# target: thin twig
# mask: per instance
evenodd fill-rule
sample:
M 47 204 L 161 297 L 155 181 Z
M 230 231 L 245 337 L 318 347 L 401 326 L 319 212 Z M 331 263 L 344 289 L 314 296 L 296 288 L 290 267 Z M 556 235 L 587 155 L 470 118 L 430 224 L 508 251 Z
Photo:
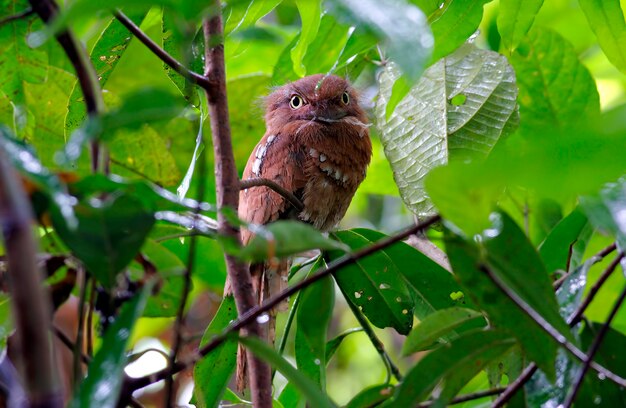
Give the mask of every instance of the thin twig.
M 87 365 L 91 362 L 91 358 L 87 355 L 81 352 L 79 348 L 77 347 L 75 343 L 70 340 L 58 327 L 52 325 L 52 330 L 55 335 L 70 351 L 74 352 L 76 349 L 79 349 L 79 354 L 82 363 L 87 364 Z
M 256 322 L 256 318 L 262 314 L 267 312 L 289 297 L 320 280 L 355 262 L 403 240 L 419 231 L 426 229 L 442 219 L 438 215 L 430 218 L 419 224 L 410 227 L 402 231 L 336 260 L 329 264 L 325 269 L 290 287 L 240 316 L 218 335 L 186 360 L 177 362 L 174 368 L 174 372 L 179 372 L 194 364 L 224 342 L 232 332 L 239 330 L 252 322 Z M 129 379 L 126 386 L 131 392 L 163 379 L 170 372 L 166 369 L 144 377 Z
M 613 243 L 600 251 L 589 259 L 596 259 L 598 262 L 607 256 L 611 253 L 616 250 L 616 243 Z M 560 288 L 561 284 L 573 273 L 570 271 L 568 266 L 568 272 L 564 274 L 555 281 L 553 283 L 553 287 L 556 289 Z M 569 267 L 570 261 L 572 248 L 573 244 L 570 247 L 570 251 L 567 264 Z
M 514 382 L 508 385 L 504 391 L 492 404 L 492 408 L 499 408 L 504 406 L 525 384 L 534 374 L 537 371 L 538 367 L 534 362 L 528 365 L 523 371 L 515 380 Z
M 96 296 L 96 282 L 94 278 L 89 278 L 91 284 L 90 287 L 90 292 L 89 307 L 87 319 L 87 355 L 91 357 L 93 356 L 93 318 L 95 306 Z
M 568 324 L 573 325 L 579 322 L 584 312 L 595 297 L 596 295 L 607 280 L 616 269 L 624 255 L 624 253 L 619 253 L 616 257 L 607 267 L 590 290 L 587 296 L 579 306 L 572 316 L 568 320 Z
M 82 279 L 79 300 L 78 320 L 78 324 L 75 345 L 73 352 L 73 382 L 75 391 L 83 375 L 82 368 L 81 359 L 80 357 L 82 353 L 83 340 L 85 317 L 85 310 L 88 282 L 87 275 L 83 268 L 82 273 Z
M 597 353 L 604 338 L 608 332 L 611 323 L 626 298 L 626 286 L 622 291 L 619 297 L 613 306 L 606 320 L 594 340 L 587 353 L 587 357 L 584 361 L 573 387 L 564 404 L 565 408 L 571 407 L 581 386 L 585 376 L 596 353 Z
M 485 265 L 481 265 L 480 270 L 487 275 L 498 288 L 504 293 L 526 314 L 533 319 L 538 326 L 577 359 L 583 363 L 587 358 L 586 354 L 573 344 L 541 315 L 533 308 L 529 305 L 515 292 L 506 286 L 506 284 Z M 599 373 L 622 387 L 626 387 L 626 380 L 599 364 L 592 362 L 590 364 L 593 369 Z
M 34 12 L 32 8 L 28 8 L 23 11 L 10 15 L 0 18 L 0 26 L 1 26 L 7 23 L 27 17 L 34 14 Z
M 303 203 L 292 193 L 287 190 L 275 182 L 271 180 L 263 178 L 251 178 L 253 179 L 240 180 L 240 189 L 242 190 L 255 187 L 261 187 L 261 186 L 269 188 L 282 196 L 290 202 L 298 211 L 302 211 L 304 207 Z
M 209 82 L 205 89 L 208 103 L 212 138 L 214 150 L 217 204 L 219 209 L 226 207 L 237 212 L 239 201 L 239 179 L 233 152 L 227 97 L 224 52 L 224 39 L 220 0 L 212 0 L 212 14 L 202 22 L 205 42 L 205 73 Z M 225 254 L 227 273 L 239 315 L 244 315 L 257 306 L 253 290 L 252 278 L 248 266 L 231 255 Z M 269 365 L 252 353 L 246 353 L 251 395 L 254 406 L 260 408 L 272 408 L 271 371 Z M 218 232 L 227 239 L 240 240 L 239 230 L 230 224 L 222 211 L 218 212 Z M 262 338 L 264 330 L 259 322 L 254 319 L 246 327 L 244 334 Z
M 207 90 L 211 85 L 207 77 L 192 71 L 186 67 L 168 53 L 155 42 L 144 32 L 129 18 L 124 13 L 119 10 L 115 10 L 113 14 L 131 33 L 161 60 L 176 72 L 193 83 L 198 85 Z
M 184 281 L 180 301 L 175 320 L 173 330 L 174 339 L 173 340 L 171 352 L 169 359 L 169 367 L 174 367 L 179 352 L 182 344 L 182 333 L 185 323 L 184 311 L 191 290 L 192 280 L 192 273 L 195 262 L 195 258 L 197 247 L 198 235 L 193 235 L 190 239 L 189 250 L 186 268 L 184 274 Z M 199 176 L 198 191 L 198 201 L 203 202 L 205 194 L 205 179 L 207 172 L 207 163 L 205 150 L 200 153 L 198 171 Z M 168 406 L 176 406 L 175 397 L 173 390 L 174 378 L 174 372 L 166 378 L 166 387 L 165 400 Z M 195 228 L 196 219 L 200 211 L 199 205 L 194 211 L 193 223 L 192 228 Z
M 448 405 L 453 405 L 465 402 L 500 394 L 506 390 L 503 388 L 494 388 L 496 389 L 485 390 L 463 395 L 456 397 L 449 401 Z M 432 406 L 436 401 L 426 401 L 417 405 L 416 408 L 427 408 Z

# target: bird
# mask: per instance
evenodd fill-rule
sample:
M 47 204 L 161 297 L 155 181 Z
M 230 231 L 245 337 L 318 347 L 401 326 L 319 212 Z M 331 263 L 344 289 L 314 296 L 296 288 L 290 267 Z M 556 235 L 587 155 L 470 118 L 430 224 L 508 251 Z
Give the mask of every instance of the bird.
M 372 157 L 372 149 L 367 116 L 359 101 L 359 95 L 347 80 L 331 74 L 318 74 L 305 77 L 275 89 L 265 100 L 265 116 L 266 132 L 251 153 L 242 176 L 242 180 L 259 178 L 273 181 L 291 193 L 304 205 L 300 210 L 279 193 L 266 186 L 248 188 L 240 191 L 238 215 L 246 223 L 264 225 L 280 219 L 295 219 L 309 224 L 324 233 L 335 227 L 344 216 L 357 189 L 366 176 L 366 171 Z M 277 263 L 266 262 L 249 265 L 255 298 L 258 304 L 286 288 L 289 260 L 282 260 Z M 247 380 L 245 354 L 240 347 L 237 365 L 237 387 L 240 391 L 245 388 Z M 242 244 L 248 244 L 254 235 L 249 229 L 241 229 Z M 274 314 L 267 328 L 266 338 L 273 342 L 274 338 Z

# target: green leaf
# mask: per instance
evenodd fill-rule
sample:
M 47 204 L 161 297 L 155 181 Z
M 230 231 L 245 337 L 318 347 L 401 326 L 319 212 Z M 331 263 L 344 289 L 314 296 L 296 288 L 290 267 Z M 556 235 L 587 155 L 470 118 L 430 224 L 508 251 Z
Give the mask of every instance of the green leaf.
M 433 204 L 424 189 L 424 179 L 430 170 L 451 160 L 462 160 L 473 157 L 485 157 L 492 149 L 498 140 L 515 128 L 518 118 L 517 111 L 515 73 L 504 57 L 492 51 L 481 50 L 468 43 L 456 52 L 430 67 L 405 98 L 400 102 L 388 121 L 386 119 L 386 108 L 392 96 L 392 87 L 396 87 L 399 74 L 392 66 L 381 73 L 379 81 L 381 90 L 376 106 L 377 124 L 385 150 L 385 154 L 391 164 L 396 182 L 406 205 L 417 215 L 425 215 L 434 213 Z
M 569 339 L 573 339 L 566 323 L 559 314 L 556 300 L 550 279 L 539 256 L 525 235 L 506 213 L 493 213 L 491 217 L 492 227 L 486 230 L 476 239 L 454 235 L 448 230 L 445 238 L 447 251 L 454 271 L 466 290 L 487 313 L 492 326 L 509 329 L 517 338 L 530 360 L 535 361 L 550 379 L 555 377 L 554 366 L 557 346 L 553 339 L 544 332 L 533 319 L 519 309 L 508 296 L 504 294 L 486 274 L 485 268 L 498 278 L 556 329 Z
M 539 247 L 539 252 L 547 271 L 551 273 L 558 270 L 570 271 L 569 263 L 574 246 L 581 236 L 587 229 L 588 221 L 581 209 L 577 208 L 562 220 L 557 225 L 544 240 Z
M 435 46 L 431 61 L 434 62 L 450 54 L 458 48 L 471 36 L 476 32 L 482 19 L 483 13 L 483 6 L 492 0 L 456 0 L 447 2 L 440 2 L 443 6 L 437 6 L 435 11 L 427 16 L 434 36 Z
M 295 341 L 295 356 L 298 369 L 319 385 L 321 389 L 325 390 L 326 380 L 326 345 L 327 333 L 332 316 L 334 304 L 334 282 L 329 276 L 304 289 L 301 293 L 296 317 L 297 321 L 297 327 Z
M 298 40 L 291 52 L 291 56 L 294 71 L 301 77 L 306 75 L 306 68 L 302 62 L 304 56 L 308 47 L 314 40 L 317 34 L 320 25 L 321 15 L 321 0 L 295 0 L 300 16 L 302 24 L 301 32 Z
M 224 25 L 224 33 L 228 35 L 237 30 L 243 30 L 253 25 L 259 20 L 269 13 L 280 4 L 283 0 L 251 0 L 249 1 L 239 0 L 228 1 L 225 6 L 223 14 L 228 17 Z
M 270 256 L 280 257 L 284 257 L 292 255 L 312 249 L 335 250 L 346 252 L 348 247 L 326 237 L 320 232 L 308 224 L 296 221 L 285 220 L 272 223 L 266 226 L 254 226 L 253 230 L 256 234 L 249 244 L 244 247 L 237 254 L 240 258 L 252 261 L 261 261 L 266 259 Z
M 523 40 L 533 23 L 536 16 L 543 4 L 544 0 L 501 0 L 497 20 L 498 31 L 499 31 L 504 49 L 510 52 L 514 51 Z
M 331 408 L 336 406 L 319 388 L 318 386 L 300 372 L 272 348 L 262 341 L 251 337 L 239 337 L 238 339 L 247 349 L 251 351 L 258 357 L 269 363 L 284 375 L 290 383 L 294 384 L 302 393 L 310 405 L 321 408 Z
M 332 358 L 339 347 L 345 338 L 354 333 L 364 332 L 361 327 L 350 329 L 338 335 L 326 343 L 326 354 L 325 358 L 327 362 Z
M 620 5 L 620 0 L 579 0 L 580 5 L 586 16 L 588 22 L 595 34 L 602 49 L 611 63 L 624 73 L 626 73 L 626 24 L 624 20 L 624 14 Z
M 0 350 L 6 350 L 7 345 L 7 341 L 9 337 L 14 331 L 14 327 L 11 310 L 11 303 L 10 298 L 8 294 L 1 294 L 0 297 Z
M 414 83 L 421 75 L 431 52 L 434 41 L 425 17 L 420 9 L 402 0 L 329 0 L 327 4 L 331 12 L 341 19 L 356 27 L 362 27 L 380 40 L 384 45 L 390 57 L 398 66 L 410 83 Z
M 414 302 L 401 273 L 393 258 L 384 251 L 379 251 L 373 254 L 339 270 L 334 275 L 337 283 L 348 300 L 361 309 L 363 313 L 370 321 L 374 325 L 379 328 L 392 327 L 400 334 L 407 334 L 412 326 Z M 338 240 L 356 250 L 370 245 L 371 241 L 365 237 L 356 229 L 334 233 Z M 337 251 L 330 251 L 328 255 L 331 261 L 339 258 L 343 255 Z
M 109 289 L 115 285 L 117 276 L 133 259 L 141 247 L 154 222 L 154 217 L 152 213 L 146 211 L 139 201 L 131 196 L 124 194 L 110 196 L 103 199 L 93 198 L 78 203 L 74 208 L 78 223 L 77 227 L 73 228 L 66 223 L 57 210 L 51 212 L 53 226 L 64 244 L 71 250 L 74 255 L 82 261 L 88 271 L 104 286 Z
M 598 228 L 616 237 L 620 248 L 626 248 L 626 226 L 623 215 L 626 210 L 626 179 L 621 179 L 616 183 L 612 183 L 608 185 L 595 197 L 585 197 L 581 198 L 581 205 L 588 217 L 591 223 Z
M 438 264 L 411 246 L 403 242 L 398 242 L 381 251 L 386 255 L 397 268 L 408 287 L 415 304 L 414 313 L 417 318 L 422 320 L 435 311 L 456 306 L 474 307 L 470 300 L 462 296 L 458 299 L 454 296 L 462 290 L 453 275 Z M 352 230 L 371 245 L 376 242 L 387 237 L 384 233 L 361 228 Z
M 402 348 L 402 354 L 407 355 L 424 350 L 432 346 L 435 342 L 440 341 L 447 344 L 449 341 L 441 339 L 446 335 L 458 327 L 469 321 L 483 317 L 481 313 L 471 309 L 461 308 L 451 308 L 436 311 L 419 322 L 409 334 Z
M 502 331 L 489 330 L 469 332 L 448 344 L 430 352 L 424 357 L 407 373 L 394 396 L 393 401 L 394 406 L 403 407 L 415 406 L 419 402 L 424 400 L 438 383 L 443 380 L 443 389 L 439 397 L 438 403 L 443 407 L 470 380 L 492 360 L 503 354 L 516 344 L 514 338 Z
M 100 87 L 103 88 L 126 50 L 133 36 L 129 32 L 116 18 L 112 18 L 102 32 L 93 47 L 90 53 L 90 58 L 99 80 Z M 85 119 L 86 111 L 83 94 L 79 82 L 75 81 L 68 102 L 68 110 L 65 120 L 65 131 L 66 139 L 76 129 L 81 126 Z M 143 11 L 129 16 L 130 19 L 139 26 L 148 12 Z
M 43 27 L 41 20 L 36 16 L 29 16 L 0 24 L 0 65 L 2 69 L 2 75 L 0 75 L 0 93 L 4 94 L 12 101 L 15 130 L 21 135 L 24 125 L 23 121 L 26 113 L 26 96 L 25 83 L 31 83 L 39 84 L 46 82 L 48 73 L 48 56 L 45 49 L 30 47 L 27 43 L 27 37 L 32 33 Z M 30 7 L 29 2 L 21 0 L 0 0 L 0 8 L 3 16 L 13 15 L 24 11 Z
M 344 408 L 368 408 L 377 406 L 391 397 L 394 391 L 394 386 L 389 384 L 380 384 L 382 385 L 377 385 L 366 388 L 361 391 L 346 404 Z
M 578 56 L 573 46 L 555 32 L 545 29 L 533 29 L 509 59 L 515 70 L 519 87 L 519 95 L 521 127 L 525 134 L 541 137 L 552 129 L 575 129 L 580 126 L 589 126 L 599 115 L 599 98 L 595 82 L 586 67 L 578 60 Z
M 200 408 L 217 406 L 231 376 L 235 369 L 236 364 L 237 346 L 237 342 L 230 339 L 220 345 L 197 363 L 194 367 L 194 391 L 198 405 Z M 201 342 L 201 347 L 211 341 L 214 336 L 220 333 L 229 325 L 231 321 L 237 318 L 237 310 L 233 296 L 229 295 L 224 297 L 219 309 L 204 333 Z
M 124 369 L 127 360 L 126 349 L 131 333 L 137 319 L 141 316 L 154 283 L 150 282 L 144 286 L 139 294 L 125 304 L 116 320 L 106 331 L 102 340 L 102 346 L 90 364 L 88 374 L 81 384 L 78 392 L 70 403 L 70 407 L 85 407 L 90 406 L 106 408 L 116 408 L 124 377 Z

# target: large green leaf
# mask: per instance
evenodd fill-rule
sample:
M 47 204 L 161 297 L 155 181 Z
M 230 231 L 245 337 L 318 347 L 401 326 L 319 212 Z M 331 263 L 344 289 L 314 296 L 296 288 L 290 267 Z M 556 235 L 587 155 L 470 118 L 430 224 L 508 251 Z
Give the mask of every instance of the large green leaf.
M 503 56 L 491 51 L 481 50 L 468 43 L 456 52 L 430 67 L 419 81 L 399 104 L 390 119 L 386 121 L 386 110 L 394 83 L 400 74 L 390 66 L 383 72 L 379 80 L 381 89 L 376 108 L 377 125 L 385 148 L 385 153 L 392 166 L 395 179 L 405 203 L 415 214 L 424 215 L 434 213 L 433 204 L 424 189 L 424 178 L 432 168 L 446 163 L 450 160 L 486 156 L 502 135 L 510 132 L 517 125 L 517 90 L 514 71 Z
M 435 48 L 431 60 L 434 62 L 456 50 L 460 46 L 473 34 L 476 32 L 483 17 L 483 6 L 493 0 L 457 0 L 440 2 L 425 0 L 414 0 L 427 15 L 435 40 Z
M 445 406 L 456 393 L 491 361 L 503 354 L 516 344 L 514 338 L 504 331 L 489 330 L 468 332 L 451 343 L 434 350 L 421 359 L 407 374 L 398 388 L 389 406 L 402 407 L 416 406 L 418 402 L 423 401 L 438 383 L 443 380 L 443 389 L 438 399 L 439 406 Z
M 331 408 L 337 406 L 320 389 L 317 385 L 300 372 L 272 348 L 262 341 L 251 337 L 238 337 L 239 341 L 249 350 L 253 352 L 258 357 L 264 360 L 270 364 L 283 374 L 291 384 L 294 384 L 302 393 L 312 406 L 322 408 Z
M 595 33 L 599 43 L 602 49 L 610 61 L 621 71 L 626 73 L 626 24 L 624 20 L 624 14 L 622 10 L 620 0 L 579 0 L 579 4 L 583 10 L 592 29 Z
M 326 351 L 327 333 L 332 315 L 334 303 L 334 281 L 328 277 L 304 289 L 300 294 L 300 299 L 297 312 L 297 327 L 295 341 L 295 356 L 298 369 L 318 384 L 323 391 L 326 386 Z
M 308 46 L 313 42 L 316 37 L 320 25 L 321 15 L 321 0 L 295 0 L 297 6 L 299 11 L 302 25 L 300 35 L 295 45 L 291 50 L 291 56 L 294 71 L 301 77 L 306 74 L 306 69 L 302 62 Z
M 203 408 L 217 406 L 221 397 L 236 366 L 237 342 L 231 338 L 220 345 L 201 360 L 194 367 L 194 391 L 199 407 Z M 206 329 L 201 341 L 201 345 L 208 343 L 216 335 L 222 332 L 225 327 L 232 321 L 237 318 L 237 312 L 234 297 L 231 295 L 224 298 L 214 318 Z
M 140 201 L 126 194 L 120 194 L 102 199 L 98 198 L 92 198 L 79 202 L 74 208 L 78 223 L 76 227 L 67 224 L 57 210 L 52 211 L 52 223 L 59 236 L 76 257 L 82 261 L 88 271 L 106 288 L 111 288 L 115 285 L 117 274 L 130 263 L 141 247 L 154 222 L 154 217 L 152 213 L 146 211 Z
M 499 11 L 497 21 L 498 28 L 502 41 L 503 48 L 509 52 L 509 53 L 516 49 L 519 44 L 524 38 L 531 27 L 538 12 L 543 4 L 544 0 L 500 0 Z
M 27 36 L 44 26 L 36 15 L 3 23 L 0 27 L 0 65 L 2 69 L 2 75 L 0 75 L 0 92 L 5 94 L 13 103 L 13 114 L 16 130 L 20 136 L 25 125 L 26 115 L 26 106 L 25 83 L 43 83 L 47 80 L 48 68 L 48 56 L 45 49 L 30 47 L 27 43 Z M 22 12 L 30 7 L 29 2 L 24 0 L 0 0 L 0 16 L 5 17 Z
M 511 56 L 511 63 L 515 69 L 519 90 L 521 127 L 526 134 L 541 138 L 552 129 L 573 129 L 593 123 L 599 114 L 599 98 L 595 83 L 586 67 L 578 60 L 578 56 L 573 46 L 555 32 L 545 29 L 533 29 Z
M 364 389 L 355 396 L 346 404 L 344 408 L 366 408 L 378 406 L 380 404 L 391 397 L 394 391 L 394 386 L 389 384 L 382 384 L 369 387 Z
M 147 299 L 153 287 L 153 283 L 147 283 L 133 299 L 124 305 L 119 315 L 105 333 L 102 342 L 102 346 L 89 365 L 89 371 L 87 376 L 81 384 L 79 390 L 70 404 L 71 407 L 93 407 L 112 408 L 116 407 L 124 378 L 124 369 L 127 360 L 126 349 L 131 333 L 136 321 L 141 315 L 146 304 Z
M 114 70 L 117 64 L 127 48 L 132 36 L 129 32 L 116 18 L 112 18 L 100 35 L 93 47 L 90 53 L 90 58 L 99 80 L 100 87 L 104 87 L 108 79 Z M 80 84 L 76 81 L 72 89 L 68 103 L 68 110 L 65 120 L 65 133 L 67 139 L 73 130 L 79 128 L 85 119 L 86 110 L 83 96 Z M 129 16 L 138 26 L 144 18 L 146 12 L 140 12 Z
M 449 231 L 446 235 L 446 248 L 453 268 L 466 290 L 487 313 L 490 321 L 496 327 L 506 328 L 517 337 L 530 360 L 534 360 L 551 379 L 555 374 L 554 368 L 557 346 L 553 339 L 544 332 L 533 319 L 519 309 L 511 299 L 499 289 L 487 274 L 489 271 L 555 328 L 568 338 L 572 339 L 568 326 L 560 315 L 551 282 L 540 257 L 519 227 L 504 213 L 494 213 L 491 217 L 492 226 L 484 231 L 477 240 L 456 235 Z
M 224 31 L 227 35 L 236 30 L 243 30 L 251 26 L 274 9 L 278 5 L 283 1 L 281 0 L 252 0 L 248 1 L 242 0 L 227 1 L 223 11 L 226 18 L 226 21 L 224 25 Z
M 413 310 L 415 304 L 401 273 L 393 258 L 384 251 L 379 251 L 373 254 L 339 270 L 334 275 L 337 282 L 348 301 L 359 307 L 372 324 L 380 328 L 392 327 L 401 334 L 409 334 L 413 321 Z M 358 230 L 350 230 L 346 231 L 340 231 L 335 234 L 339 240 L 354 250 L 362 248 L 371 244 L 370 240 L 360 234 Z M 337 251 L 330 251 L 328 255 L 331 260 L 340 258 L 342 254 Z
M 414 314 L 420 321 L 435 311 L 457 306 L 474 307 L 470 299 L 462 296 L 461 288 L 451 273 L 413 247 L 403 242 L 398 242 L 388 247 L 382 251 L 397 268 L 407 285 L 415 303 Z M 351 231 L 370 245 L 387 237 L 384 233 L 373 230 L 359 228 Z
M 384 44 L 389 56 L 399 67 L 410 83 L 415 82 L 420 76 L 431 53 L 434 41 L 425 16 L 420 9 L 402 0 L 330 0 L 326 3 L 333 14 L 354 26 L 362 28 L 374 35 Z

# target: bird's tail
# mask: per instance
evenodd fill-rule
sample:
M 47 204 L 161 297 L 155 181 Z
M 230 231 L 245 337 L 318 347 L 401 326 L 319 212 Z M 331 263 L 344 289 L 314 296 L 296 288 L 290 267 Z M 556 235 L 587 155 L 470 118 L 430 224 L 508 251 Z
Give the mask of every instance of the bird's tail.
M 253 288 L 256 299 L 259 305 L 265 300 L 283 291 L 287 286 L 289 267 L 290 262 L 286 260 L 282 260 L 278 262 L 269 262 L 253 264 L 249 267 L 252 277 Z M 288 300 L 268 312 L 267 315 L 262 315 L 257 318 L 257 322 L 261 324 L 262 332 L 262 338 L 267 341 L 270 345 L 274 344 L 276 336 L 275 332 L 276 318 L 277 312 L 287 310 L 288 306 Z M 237 355 L 236 378 L 236 385 L 237 389 L 241 394 L 248 386 L 248 374 L 247 353 L 244 347 L 240 343 Z M 230 289 L 230 285 L 227 285 L 225 291 Z

